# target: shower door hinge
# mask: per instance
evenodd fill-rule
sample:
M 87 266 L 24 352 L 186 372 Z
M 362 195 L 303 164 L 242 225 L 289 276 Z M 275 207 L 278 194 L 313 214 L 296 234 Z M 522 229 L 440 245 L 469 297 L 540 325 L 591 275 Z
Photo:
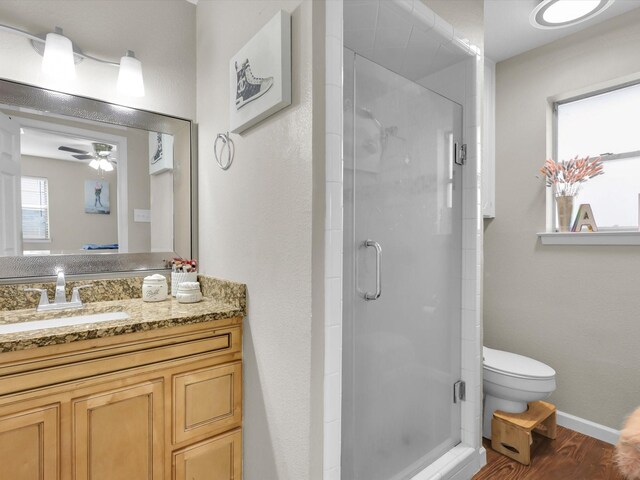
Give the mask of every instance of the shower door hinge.
M 455 143 L 454 149 L 454 153 L 455 157 L 454 160 L 455 164 L 462 166 L 466 163 L 467 144 L 461 144 Z
M 453 388 L 453 402 L 458 404 L 458 400 L 463 401 L 467 400 L 466 399 L 466 386 L 465 382 L 460 380 L 460 381 L 455 382 Z

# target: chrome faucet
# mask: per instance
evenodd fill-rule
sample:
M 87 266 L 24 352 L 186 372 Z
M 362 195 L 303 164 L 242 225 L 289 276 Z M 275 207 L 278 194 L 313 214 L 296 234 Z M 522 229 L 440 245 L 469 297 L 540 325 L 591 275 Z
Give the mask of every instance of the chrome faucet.
M 61 268 L 57 272 L 57 277 L 55 291 L 54 304 L 61 304 L 66 303 L 66 296 L 65 289 L 66 285 L 64 272 Z
M 34 288 L 27 288 L 23 291 L 35 291 L 40 292 L 40 299 L 36 311 L 40 312 L 41 311 L 58 310 L 82 308 L 83 304 L 80 297 L 79 290 L 93 285 L 90 284 L 74 287 L 72 293 L 71 300 L 67 301 L 65 292 L 66 286 L 65 278 L 63 270 L 59 269 L 57 272 L 57 276 L 55 289 L 54 302 L 50 304 L 46 289 Z

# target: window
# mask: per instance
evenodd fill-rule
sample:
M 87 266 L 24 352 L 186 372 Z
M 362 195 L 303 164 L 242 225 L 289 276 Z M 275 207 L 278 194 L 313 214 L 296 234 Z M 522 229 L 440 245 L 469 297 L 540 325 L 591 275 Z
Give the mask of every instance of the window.
M 638 120 L 640 109 L 640 84 L 633 84 L 575 99 L 556 103 L 557 125 L 556 135 L 557 143 L 556 159 L 565 160 L 579 156 L 602 157 L 604 174 L 584 183 L 574 202 L 574 214 L 579 204 L 590 203 L 599 230 L 638 230 L 639 221 L 640 183 L 640 132 Z
M 30 177 L 22 176 L 21 181 L 22 211 L 22 219 L 23 241 L 46 241 L 50 240 L 49 224 L 49 213 L 48 180 L 44 178 Z

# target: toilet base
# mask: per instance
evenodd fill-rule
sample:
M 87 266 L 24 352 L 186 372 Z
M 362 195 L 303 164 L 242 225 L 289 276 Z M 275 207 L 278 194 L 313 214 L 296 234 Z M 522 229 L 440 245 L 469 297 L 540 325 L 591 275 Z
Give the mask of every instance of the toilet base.
M 527 410 L 528 407 L 527 402 L 521 402 L 508 400 L 495 397 L 485 393 L 484 399 L 483 428 L 483 437 L 491 440 L 491 427 L 493 415 L 496 410 L 498 410 L 510 413 L 521 413 Z

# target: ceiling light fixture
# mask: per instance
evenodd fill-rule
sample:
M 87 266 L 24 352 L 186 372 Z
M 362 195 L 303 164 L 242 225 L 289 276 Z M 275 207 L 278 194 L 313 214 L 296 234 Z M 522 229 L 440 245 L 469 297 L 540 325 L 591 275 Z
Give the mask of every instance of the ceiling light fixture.
M 542 0 L 534 9 L 531 13 L 529 18 L 532 26 L 541 29 L 553 29 L 571 26 L 578 24 L 587 20 L 602 12 L 612 4 L 615 0 Z
M 87 59 L 119 68 L 117 90 L 120 94 L 133 97 L 141 97 L 145 95 L 141 63 L 129 49 L 121 59 L 120 63 L 112 62 L 94 57 L 81 51 L 68 37 L 64 36 L 61 28 L 55 26 L 55 31 L 44 35 L 36 35 L 14 27 L 0 24 L 0 31 L 5 31 L 23 36 L 29 39 L 34 50 L 43 57 L 42 68 L 43 72 L 53 78 L 72 81 L 75 77 L 75 65 Z

